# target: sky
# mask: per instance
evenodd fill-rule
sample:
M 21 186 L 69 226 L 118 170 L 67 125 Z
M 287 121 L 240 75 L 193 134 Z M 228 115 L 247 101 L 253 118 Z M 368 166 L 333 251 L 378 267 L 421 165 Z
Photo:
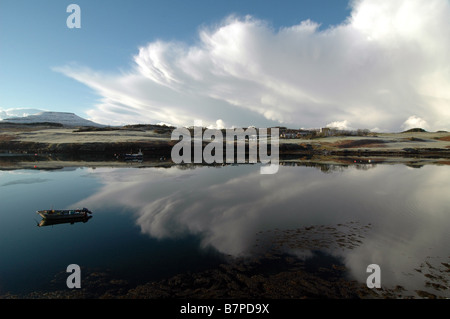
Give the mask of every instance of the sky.
M 164 123 L 177 126 L 190 126 L 200 119 L 204 126 L 217 128 L 286 126 L 296 128 L 336 127 L 346 129 L 364 128 L 376 131 L 398 131 L 418 127 L 433 131 L 450 129 L 450 0 L 241 0 L 237 1 L 177 0 L 129 0 L 70 0 L 0 0 L 0 119 L 46 111 L 72 112 L 96 122 L 109 125 L 148 123 Z M 80 28 L 69 28 L 67 7 L 73 3 L 80 7 Z

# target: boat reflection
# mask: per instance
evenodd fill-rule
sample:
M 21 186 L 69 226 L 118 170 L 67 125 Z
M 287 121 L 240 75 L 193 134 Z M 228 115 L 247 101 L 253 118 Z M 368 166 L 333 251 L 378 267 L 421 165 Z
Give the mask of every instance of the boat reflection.
M 69 223 L 72 224 L 81 222 L 86 223 L 90 218 L 91 220 L 92 216 L 85 216 L 87 217 L 83 217 L 68 219 L 47 219 L 43 218 L 37 225 L 39 227 L 54 225 L 61 224 L 65 224 Z

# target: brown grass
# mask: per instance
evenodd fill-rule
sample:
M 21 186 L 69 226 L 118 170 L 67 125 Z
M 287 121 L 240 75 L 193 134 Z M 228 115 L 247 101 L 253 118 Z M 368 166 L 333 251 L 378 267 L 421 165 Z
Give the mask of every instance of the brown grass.
M 450 134 L 449 136 L 445 136 L 440 138 L 438 138 L 438 140 L 443 141 L 450 141 Z
M 15 139 L 15 136 L 11 135 L 7 135 L 5 134 L 1 135 L 0 133 L 0 142 L 7 142 L 11 141 Z
M 381 140 L 362 139 L 362 140 L 339 141 L 330 145 L 331 146 L 339 148 L 362 148 L 379 147 L 383 147 L 385 144 L 385 142 Z

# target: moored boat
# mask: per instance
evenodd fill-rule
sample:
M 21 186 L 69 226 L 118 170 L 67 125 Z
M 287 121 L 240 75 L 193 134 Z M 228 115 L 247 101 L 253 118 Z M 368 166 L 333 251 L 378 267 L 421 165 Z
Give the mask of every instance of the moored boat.
M 47 220 L 67 220 L 84 218 L 88 217 L 89 214 L 92 214 L 92 212 L 86 208 L 81 208 L 83 209 L 63 210 L 41 210 L 36 212 L 43 218 Z
M 123 160 L 129 162 L 141 162 L 143 161 L 144 155 L 141 149 L 140 148 L 138 153 L 132 153 L 134 152 L 128 153 L 124 153 L 114 154 L 114 157 L 117 159 Z
M 138 153 L 129 153 L 125 154 L 125 160 L 142 160 L 143 158 L 143 154 L 141 150 L 140 149 Z

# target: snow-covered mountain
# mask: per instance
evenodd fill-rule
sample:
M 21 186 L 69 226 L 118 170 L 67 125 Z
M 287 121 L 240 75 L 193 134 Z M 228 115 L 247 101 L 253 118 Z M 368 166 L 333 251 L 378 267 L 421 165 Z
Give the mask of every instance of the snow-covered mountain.
M 4 109 L 0 107 L 0 120 L 7 119 L 5 118 L 20 117 L 24 117 L 30 115 L 39 113 L 45 111 L 43 110 L 27 108 L 16 108 Z
M 87 126 L 102 127 L 106 125 L 104 125 L 93 122 L 80 117 L 73 113 L 63 112 L 39 112 L 41 113 L 25 116 L 27 117 L 17 117 L 7 118 L 3 120 L 4 122 L 17 123 L 36 123 L 40 122 L 59 123 L 65 126 Z

